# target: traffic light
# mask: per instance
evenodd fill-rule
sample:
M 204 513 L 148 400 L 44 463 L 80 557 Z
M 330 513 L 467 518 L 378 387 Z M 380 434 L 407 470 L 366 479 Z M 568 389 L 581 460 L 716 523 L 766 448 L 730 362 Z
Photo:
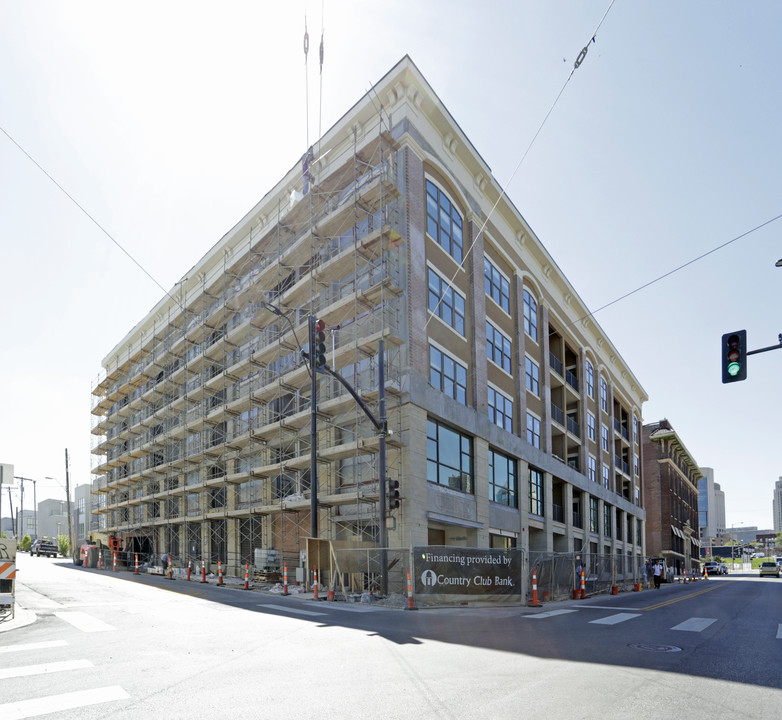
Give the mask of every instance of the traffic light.
M 389 480 L 387 483 L 387 493 L 388 506 L 390 510 L 397 509 L 400 505 L 400 492 L 399 490 L 400 484 L 398 480 Z
M 325 322 L 322 320 L 313 318 L 311 324 L 311 340 L 310 344 L 311 366 L 314 370 L 321 372 L 326 365 Z
M 747 376 L 747 371 L 746 362 L 747 356 L 746 329 L 733 332 L 722 335 L 721 357 L 722 365 L 722 383 L 728 383 L 745 380 Z

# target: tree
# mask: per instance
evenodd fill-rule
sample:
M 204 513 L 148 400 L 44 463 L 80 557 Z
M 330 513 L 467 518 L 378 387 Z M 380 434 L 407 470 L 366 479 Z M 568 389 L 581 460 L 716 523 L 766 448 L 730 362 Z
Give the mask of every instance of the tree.
M 30 547 L 32 544 L 32 540 L 30 534 L 25 534 L 22 539 L 21 546 L 21 551 L 29 551 Z

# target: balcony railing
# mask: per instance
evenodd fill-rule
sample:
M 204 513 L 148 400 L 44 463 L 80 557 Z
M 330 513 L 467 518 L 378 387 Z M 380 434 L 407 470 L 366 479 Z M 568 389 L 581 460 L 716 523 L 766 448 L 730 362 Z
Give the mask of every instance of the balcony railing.
M 551 406 L 552 420 L 565 427 L 565 415 L 563 410 L 554 404 L 552 402 Z
M 578 391 L 579 387 L 578 377 L 570 370 L 566 370 L 565 375 L 566 382 L 575 390 Z
M 577 437 L 580 437 L 580 425 L 573 417 L 569 416 L 567 418 L 567 429 Z
M 574 510 L 573 513 L 573 523 L 574 527 L 583 528 L 582 517 L 581 513 Z
M 560 361 L 554 353 L 550 353 L 550 364 L 552 369 L 557 372 L 560 376 L 564 376 L 563 369 L 563 364 L 561 360 Z
M 553 520 L 557 522 L 564 523 L 564 511 L 562 505 L 553 504 Z

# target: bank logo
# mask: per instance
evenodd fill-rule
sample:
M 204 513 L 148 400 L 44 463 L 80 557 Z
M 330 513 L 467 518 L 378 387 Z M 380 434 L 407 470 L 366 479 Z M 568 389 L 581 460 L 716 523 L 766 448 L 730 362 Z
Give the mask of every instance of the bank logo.
M 424 587 L 434 587 L 437 583 L 437 575 L 432 569 L 424 571 L 421 577 L 422 583 Z

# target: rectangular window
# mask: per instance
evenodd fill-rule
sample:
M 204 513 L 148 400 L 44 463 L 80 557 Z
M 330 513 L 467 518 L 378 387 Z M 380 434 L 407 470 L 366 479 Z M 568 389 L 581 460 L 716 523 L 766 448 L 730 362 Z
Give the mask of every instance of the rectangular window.
M 438 422 L 430 419 L 427 423 L 427 481 L 467 493 L 473 493 L 472 448 L 472 438 Z
M 609 537 L 612 535 L 612 507 L 608 504 L 604 504 L 604 534 Z
M 540 448 L 541 439 L 540 434 L 540 420 L 530 413 L 527 413 L 527 440 L 533 447 Z
M 450 397 L 455 399 L 462 404 L 466 406 L 466 394 L 467 368 L 453 358 L 430 344 L 430 384 Z
M 590 496 L 589 499 L 589 528 L 591 533 L 599 533 L 599 508 L 598 499 Z
M 608 427 L 602 424 L 601 429 L 601 443 L 603 451 L 608 452 L 609 448 L 609 436 Z
M 534 298 L 529 291 L 525 289 L 523 293 L 524 321 L 524 329 L 526 334 L 530 336 L 533 340 L 537 342 L 537 304 Z
M 484 257 L 484 270 L 485 288 L 486 294 L 490 296 L 505 312 L 510 313 L 510 286 L 509 279 L 488 259 Z
M 607 405 L 608 407 L 607 398 L 607 384 L 605 380 L 601 378 L 600 383 L 600 404 L 603 411 L 607 412 Z
M 640 475 L 639 464 L 639 459 L 638 455 L 634 455 L 634 474 L 636 477 Z
M 587 414 L 587 426 L 588 436 L 589 440 L 596 441 L 596 418 L 592 413 L 588 411 Z
M 526 388 L 535 395 L 539 397 L 539 367 L 528 355 L 525 359 Z
M 642 522 L 640 519 L 636 519 L 636 543 L 639 547 L 642 546 L 642 540 L 643 536 L 642 529 Z
M 428 268 L 428 309 L 460 334 L 465 337 L 465 297 L 455 289 L 443 278 L 431 268 Z
M 541 517 L 544 515 L 544 496 L 543 473 L 535 468 L 529 467 L 529 474 L 528 490 L 529 498 L 529 512 L 534 515 Z
M 609 488 L 610 482 L 610 469 L 608 465 L 604 464 L 603 463 L 602 470 L 603 485 L 605 488 Z
M 497 425 L 510 432 L 513 432 L 513 401 L 508 397 L 499 391 L 490 386 L 488 388 L 488 412 L 490 420 Z
M 461 263 L 463 258 L 462 218 L 458 211 L 445 194 L 431 181 L 426 180 L 427 232 L 456 262 Z
M 487 347 L 487 355 L 489 359 L 507 372 L 511 374 L 512 348 L 511 339 L 491 323 L 487 320 L 486 325 Z
M 596 469 L 596 458 L 590 455 L 588 459 L 588 476 L 589 480 L 593 482 L 597 482 Z
M 517 508 L 517 484 L 516 461 L 512 458 L 490 449 L 489 454 L 489 494 L 490 500 L 513 508 Z
M 590 398 L 594 398 L 594 368 L 591 362 L 588 359 L 586 362 L 586 386 L 587 394 Z

